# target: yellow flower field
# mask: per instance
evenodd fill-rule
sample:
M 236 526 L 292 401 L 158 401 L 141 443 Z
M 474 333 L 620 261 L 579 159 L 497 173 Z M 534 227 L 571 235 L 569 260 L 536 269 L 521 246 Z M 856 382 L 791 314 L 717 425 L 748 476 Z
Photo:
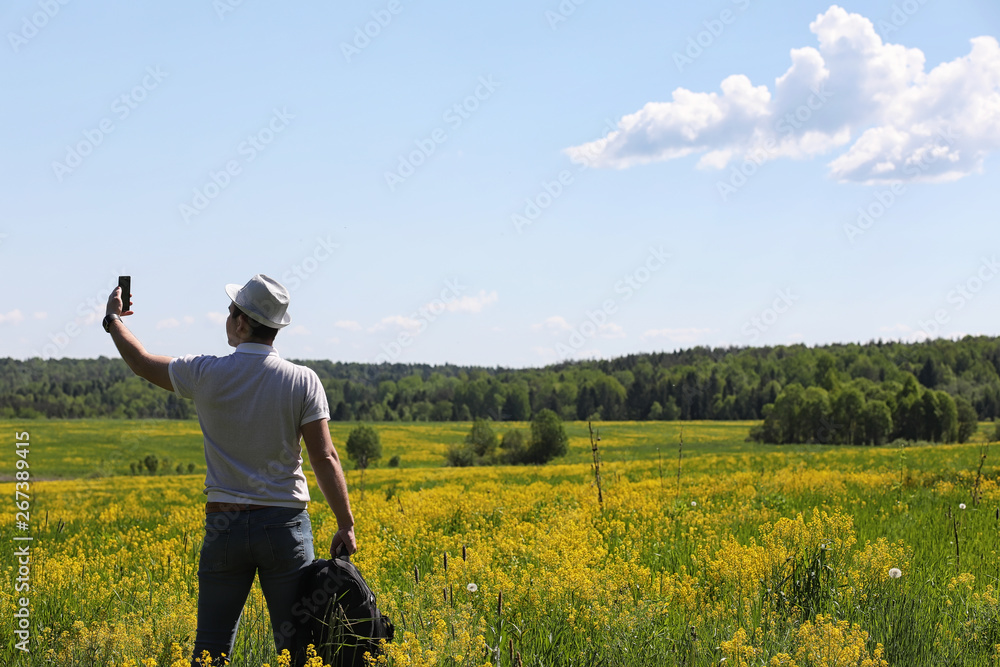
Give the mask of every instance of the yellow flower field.
M 1000 567 L 1000 497 L 995 460 L 988 458 L 977 481 L 980 445 L 948 445 L 905 448 L 783 447 L 744 444 L 713 424 L 688 425 L 678 475 L 677 424 L 603 425 L 603 508 L 598 503 L 588 445 L 576 429 L 567 461 L 542 467 L 448 468 L 427 466 L 430 424 L 407 450 L 405 427 L 396 424 L 384 447 L 421 466 L 367 470 L 363 495 L 358 471 L 349 472 L 360 550 L 354 558 L 398 630 L 384 663 L 400 666 L 465 665 L 748 665 L 815 667 L 1000 664 L 997 578 Z M 204 497 L 200 475 L 110 477 L 31 482 L 30 654 L 17 650 L 9 629 L 1 636 L 12 665 L 185 665 L 193 643 Z M 278 664 L 260 589 L 255 587 L 242 621 L 232 664 Z M 4 619 L 12 619 L 19 603 L 13 586 L 19 567 L 10 547 L 0 557 L 7 581 L 0 599 Z M 336 523 L 328 509 L 315 502 L 311 505 L 317 556 L 325 552 Z M 3 527 L 7 545 L 14 536 L 13 509 Z M 0 483 L 7 498 L 14 498 L 14 483 Z

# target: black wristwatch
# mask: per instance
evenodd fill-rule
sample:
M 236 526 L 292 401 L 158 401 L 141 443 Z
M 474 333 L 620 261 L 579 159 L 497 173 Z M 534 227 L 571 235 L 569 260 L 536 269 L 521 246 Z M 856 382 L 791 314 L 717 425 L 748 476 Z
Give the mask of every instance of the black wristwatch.
M 115 314 L 109 314 L 105 316 L 102 322 L 103 327 L 106 332 L 110 333 L 110 328 L 111 322 L 115 320 L 122 321 L 120 316 Z

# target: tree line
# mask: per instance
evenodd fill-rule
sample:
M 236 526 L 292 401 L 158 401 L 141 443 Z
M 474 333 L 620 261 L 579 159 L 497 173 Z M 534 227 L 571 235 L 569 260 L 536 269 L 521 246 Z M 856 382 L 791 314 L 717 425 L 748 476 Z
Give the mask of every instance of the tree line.
M 630 355 L 608 360 L 569 361 L 540 368 L 517 369 L 415 364 L 365 364 L 328 361 L 297 361 L 316 370 L 327 392 L 333 421 L 527 421 L 546 408 L 564 420 L 762 420 L 774 435 L 774 424 L 783 423 L 780 438 L 795 437 L 823 440 L 802 416 L 787 420 L 797 404 L 841 428 L 844 409 L 868 410 L 867 424 L 877 424 L 883 402 L 893 420 L 887 435 L 872 425 L 869 432 L 891 438 L 901 433 L 953 433 L 948 418 L 933 427 L 913 427 L 915 410 L 902 408 L 918 394 L 926 415 L 939 413 L 930 409 L 930 400 L 938 401 L 942 414 L 952 415 L 946 394 L 958 411 L 968 404 L 980 420 L 994 419 L 1000 412 L 1000 338 L 968 337 L 958 340 L 936 340 L 920 343 L 882 342 L 809 346 L 694 348 L 676 351 Z M 26 360 L 0 359 L 0 417 L 49 417 L 194 418 L 194 405 L 135 377 L 120 359 Z M 861 428 L 851 421 L 844 439 L 862 441 Z M 860 408 L 855 391 L 864 398 Z
M 897 439 L 934 442 L 966 442 L 978 429 L 978 415 L 968 400 L 962 396 L 952 397 L 948 392 L 922 387 L 913 375 L 907 375 L 903 383 L 889 381 L 879 384 L 863 378 L 845 384 L 805 387 L 795 382 L 783 389 L 774 403 L 764 406 L 764 423 L 751 429 L 750 437 L 758 441 L 781 444 L 804 443 L 879 445 Z

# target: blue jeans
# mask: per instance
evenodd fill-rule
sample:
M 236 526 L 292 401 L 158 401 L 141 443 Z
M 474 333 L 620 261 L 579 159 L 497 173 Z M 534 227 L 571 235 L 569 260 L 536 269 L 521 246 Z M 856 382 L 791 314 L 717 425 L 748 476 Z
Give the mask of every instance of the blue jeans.
M 198 623 L 194 652 L 195 660 L 207 649 L 214 659 L 224 653 L 231 656 L 241 614 L 256 573 L 259 579 L 269 612 L 277 651 L 287 648 L 292 651 L 293 619 L 292 608 L 298 598 L 299 572 L 314 559 L 310 519 L 307 510 L 274 507 L 236 512 L 217 512 L 206 515 L 205 525 L 206 533 L 200 556 L 199 571 Z

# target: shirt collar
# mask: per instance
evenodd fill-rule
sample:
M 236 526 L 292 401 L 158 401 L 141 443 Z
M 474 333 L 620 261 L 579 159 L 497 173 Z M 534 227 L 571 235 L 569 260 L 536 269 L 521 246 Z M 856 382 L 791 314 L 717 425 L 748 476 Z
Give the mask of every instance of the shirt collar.
M 235 352 L 240 352 L 259 355 L 268 356 L 270 355 L 279 356 L 276 350 L 272 346 L 264 344 L 245 342 L 238 345 Z

